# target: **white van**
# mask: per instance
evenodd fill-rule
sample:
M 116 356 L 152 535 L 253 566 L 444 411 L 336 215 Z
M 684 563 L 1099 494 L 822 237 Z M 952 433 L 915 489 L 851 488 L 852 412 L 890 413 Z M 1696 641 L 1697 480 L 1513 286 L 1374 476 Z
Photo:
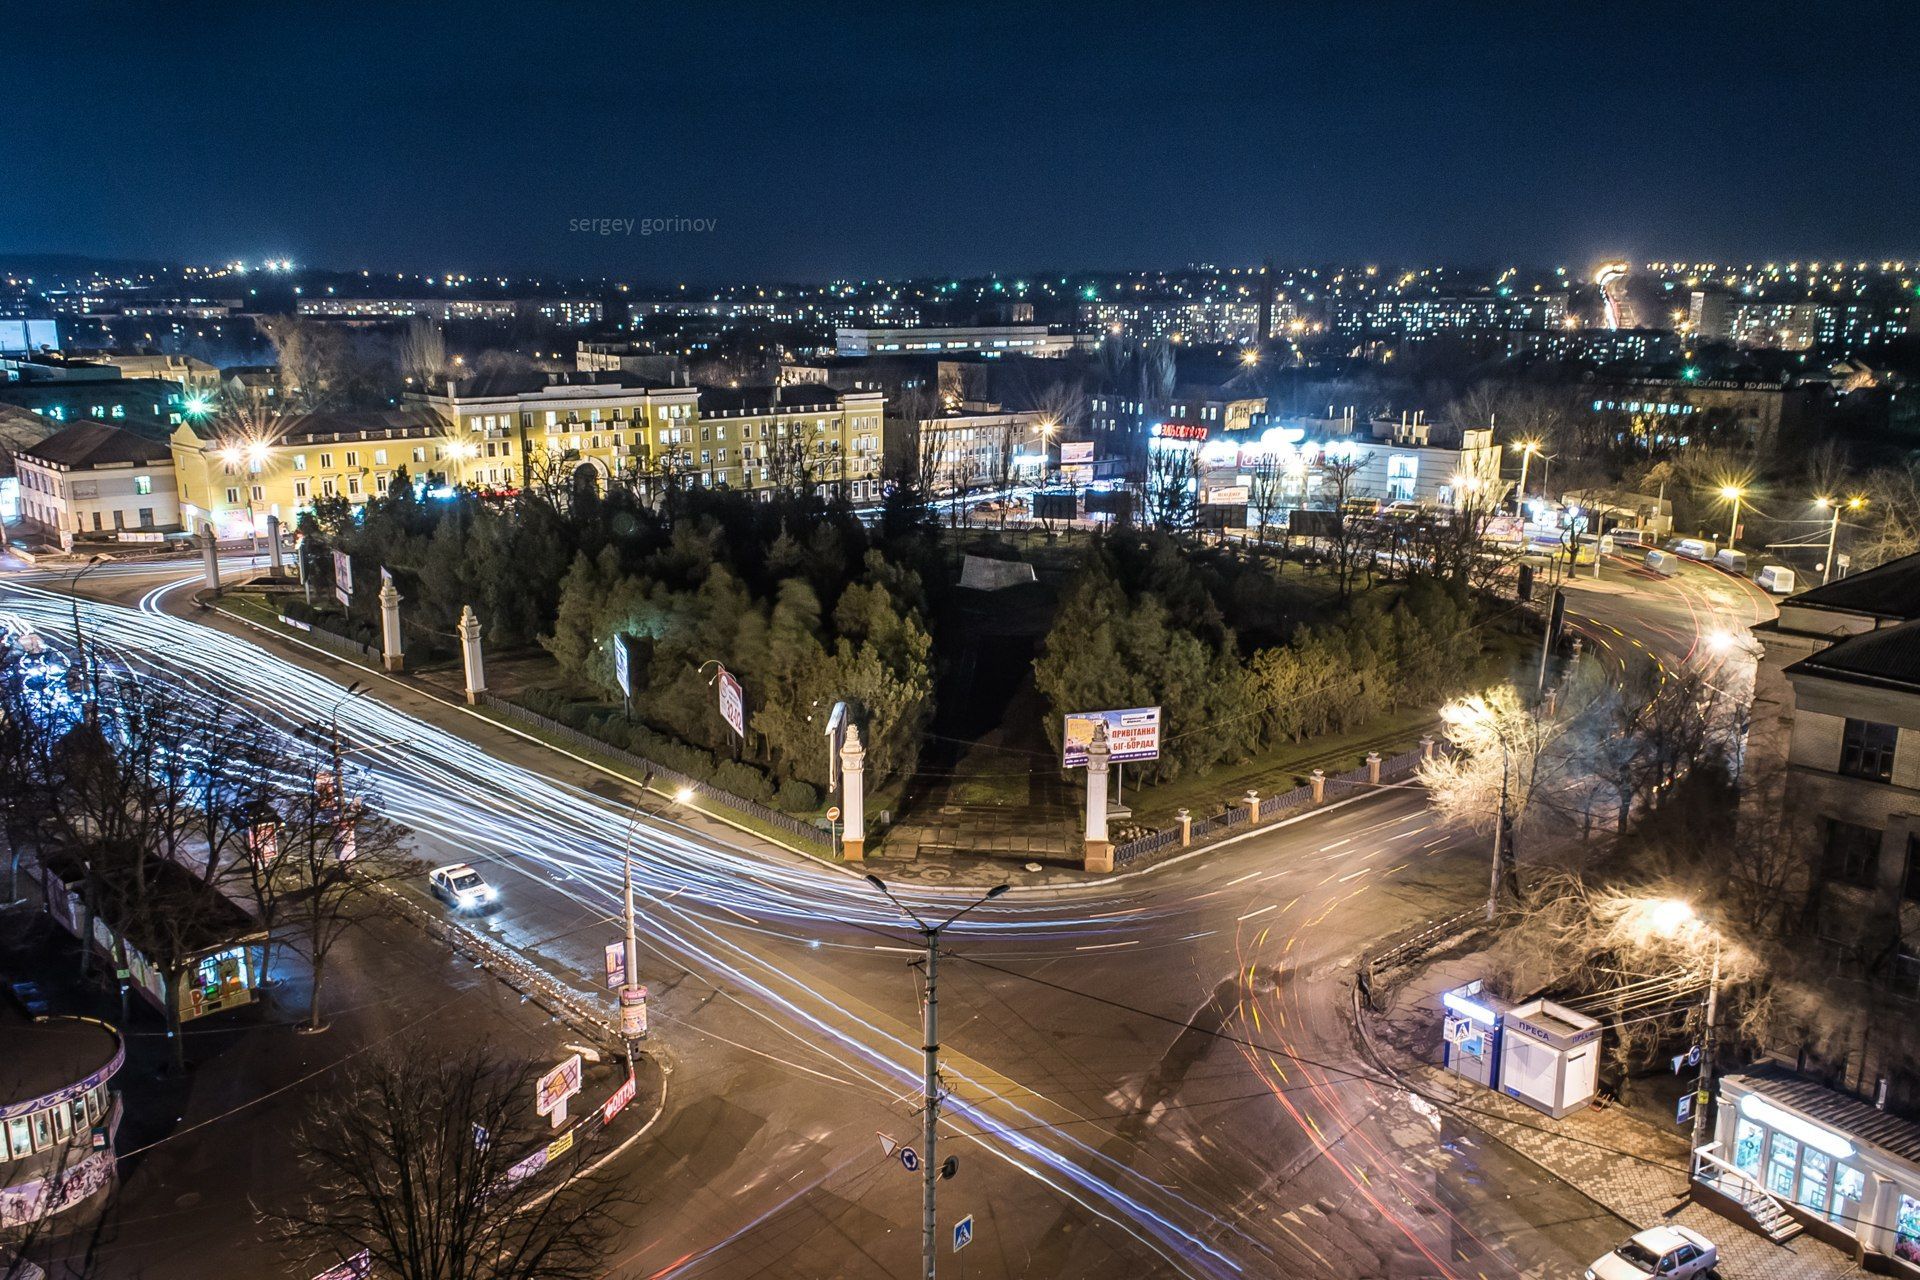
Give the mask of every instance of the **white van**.
M 1757 585 L 1763 590 L 1776 594 L 1792 594 L 1796 588 L 1796 578 L 1795 571 L 1787 567 L 1776 565 L 1768 565 L 1763 567 L 1757 577 Z
M 1671 544 L 1670 550 L 1677 555 L 1690 559 L 1701 561 L 1711 560 L 1714 556 L 1716 549 L 1712 542 L 1698 539 L 1681 539 Z
M 1748 559 L 1746 554 L 1731 548 L 1726 548 L 1718 551 L 1713 558 L 1713 562 L 1716 567 L 1737 575 L 1745 576 L 1748 570 Z
M 1679 557 L 1672 552 L 1656 549 L 1648 551 L 1643 564 L 1648 570 L 1662 576 L 1672 576 L 1678 573 L 1680 564 Z

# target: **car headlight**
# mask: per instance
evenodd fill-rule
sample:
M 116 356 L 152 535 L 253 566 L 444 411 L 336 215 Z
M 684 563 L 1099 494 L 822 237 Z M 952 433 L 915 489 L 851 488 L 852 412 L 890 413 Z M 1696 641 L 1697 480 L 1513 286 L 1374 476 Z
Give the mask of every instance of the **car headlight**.
M 1587 1268 L 1584 1273 L 1584 1280 L 1596 1280 L 1596 1272 L 1591 1268 Z

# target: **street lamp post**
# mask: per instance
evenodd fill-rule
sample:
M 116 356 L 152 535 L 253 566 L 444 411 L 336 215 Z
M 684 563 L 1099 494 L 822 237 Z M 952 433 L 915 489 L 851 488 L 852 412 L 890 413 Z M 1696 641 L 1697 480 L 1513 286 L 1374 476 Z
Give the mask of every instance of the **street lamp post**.
M 92 704 L 98 704 L 97 666 L 91 661 L 86 649 L 79 608 L 78 586 L 86 574 L 107 561 L 108 557 L 103 554 L 96 554 L 73 574 L 69 587 L 69 594 L 75 640 L 75 655 L 82 668 L 82 677 L 86 682 Z
M 1531 458 L 1540 448 L 1539 441 L 1530 440 L 1521 442 L 1522 466 L 1516 498 L 1516 502 L 1523 503 L 1525 498 L 1528 474 Z
M 1744 490 L 1735 485 L 1724 485 L 1719 492 L 1721 497 L 1732 502 L 1732 513 L 1729 530 L 1728 545 L 1731 549 L 1737 541 L 1739 528 L 1739 518 Z
M 1842 510 L 1855 511 L 1867 506 L 1867 498 L 1856 494 L 1843 502 L 1837 498 L 1823 496 L 1816 499 L 1816 505 L 1832 511 L 1826 555 L 1823 567 L 1823 585 L 1833 580 L 1837 545 L 1837 530 Z
M 879 876 L 870 874 L 865 879 L 915 924 L 924 941 L 927 990 L 923 1010 L 923 1123 L 921 1167 L 923 1179 L 923 1280 L 934 1280 L 936 1272 L 937 1240 L 936 1187 L 942 1175 L 935 1156 L 940 1102 L 938 1071 L 937 962 L 941 932 L 982 904 L 1003 894 L 1011 887 L 1003 882 L 937 925 L 930 925 L 900 901 Z

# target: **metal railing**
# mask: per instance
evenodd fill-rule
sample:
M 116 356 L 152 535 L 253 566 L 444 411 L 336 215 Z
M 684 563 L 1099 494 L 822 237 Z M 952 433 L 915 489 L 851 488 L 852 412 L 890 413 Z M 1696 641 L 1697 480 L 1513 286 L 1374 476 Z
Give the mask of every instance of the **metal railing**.
M 707 781 L 663 765 L 575 727 L 485 692 L 480 695 L 483 705 L 528 728 L 534 729 L 578 748 L 612 758 L 638 773 L 651 774 L 655 781 L 675 790 L 688 789 L 700 797 L 772 828 L 806 847 L 807 851 L 826 857 L 837 855 L 832 839 L 804 820 L 724 790 Z

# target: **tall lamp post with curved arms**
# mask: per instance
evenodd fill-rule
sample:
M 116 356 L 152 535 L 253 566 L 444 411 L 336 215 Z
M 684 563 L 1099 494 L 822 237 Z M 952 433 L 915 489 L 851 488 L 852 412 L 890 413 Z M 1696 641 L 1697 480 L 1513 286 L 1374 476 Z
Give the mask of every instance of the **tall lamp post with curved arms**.
M 937 1247 L 937 1224 L 936 1207 L 937 1185 L 944 1175 L 935 1156 L 940 1103 L 938 1061 L 937 963 L 941 933 L 976 908 L 1008 891 L 1009 884 L 997 885 L 938 924 L 930 924 L 899 900 L 881 878 L 870 873 L 865 880 L 911 921 L 921 935 L 925 946 L 926 994 L 923 1009 L 923 1124 L 921 1166 L 923 1181 L 923 1280 L 935 1280 Z

